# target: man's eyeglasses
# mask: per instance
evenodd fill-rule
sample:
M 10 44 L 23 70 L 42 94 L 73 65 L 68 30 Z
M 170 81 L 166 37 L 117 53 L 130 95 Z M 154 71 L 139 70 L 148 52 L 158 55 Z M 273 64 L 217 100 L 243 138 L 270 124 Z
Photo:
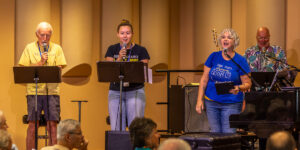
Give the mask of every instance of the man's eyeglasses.
M 48 38 L 52 35 L 50 34 L 39 34 L 39 33 L 37 34 L 41 37 L 45 37 Z
M 257 37 L 258 40 L 269 40 L 269 37 Z
M 82 135 L 82 132 L 72 132 L 68 133 L 71 134 Z

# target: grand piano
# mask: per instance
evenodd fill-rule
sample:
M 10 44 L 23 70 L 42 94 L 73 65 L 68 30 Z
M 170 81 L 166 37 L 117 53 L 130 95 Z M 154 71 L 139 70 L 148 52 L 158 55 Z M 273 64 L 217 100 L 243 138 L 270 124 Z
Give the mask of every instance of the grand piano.
M 231 115 L 229 119 L 230 121 L 230 126 L 233 128 L 237 128 L 244 129 L 244 131 L 249 131 L 254 132 L 259 139 L 264 139 L 268 138 L 271 134 L 277 131 L 284 130 L 290 131 L 294 136 L 300 146 L 300 140 L 299 136 L 300 126 L 299 95 L 300 87 L 282 87 L 282 81 L 277 80 L 277 89 L 272 91 L 271 89 L 267 90 L 260 91 L 250 90 L 253 92 L 246 92 L 245 95 L 246 106 L 244 111 L 240 114 Z M 261 81 L 271 80 L 266 78 Z M 288 86 L 293 86 L 291 81 Z
M 274 92 L 251 92 L 245 93 L 246 107 L 244 111 L 240 114 L 231 115 L 229 119 L 231 128 L 237 128 L 242 129 L 247 132 L 248 131 L 254 132 L 256 136 L 260 139 L 259 144 L 260 149 L 264 149 L 266 143 L 266 139 L 274 132 L 283 130 L 290 131 L 294 136 L 296 141 L 300 144 L 299 131 L 300 125 L 298 96 L 300 87 L 295 89 L 290 89 L 286 91 Z M 250 146 L 254 148 L 254 145 Z
M 245 93 L 246 106 L 245 111 L 240 114 L 232 115 L 230 117 L 230 126 L 234 128 L 241 128 L 247 130 L 254 131 L 258 137 L 266 138 L 273 132 L 279 130 L 288 130 L 295 131 L 295 129 L 299 129 L 299 104 L 297 101 L 297 92 L 293 91 L 281 91 L 279 92 L 249 92 Z

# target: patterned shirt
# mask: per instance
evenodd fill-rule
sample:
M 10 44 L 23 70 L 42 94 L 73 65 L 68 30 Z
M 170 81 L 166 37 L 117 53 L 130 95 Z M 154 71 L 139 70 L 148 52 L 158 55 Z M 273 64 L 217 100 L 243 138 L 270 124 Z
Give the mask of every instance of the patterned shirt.
M 260 51 L 258 46 L 256 45 L 257 46 L 253 46 L 247 49 L 244 56 L 246 59 L 250 67 L 252 73 L 253 72 L 276 72 L 277 70 L 280 71 L 287 67 L 286 63 L 287 61 L 285 52 L 281 47 L 277 46 L 271 46 L 267 49 L 265 53 L 264 53 Z M 273 59 L 272 58 L 276 58 L 276 59 L 282 61 L 280 62 L 279 62 Z M 270 58 L 268 57 L 273 57 L 271 58 Z

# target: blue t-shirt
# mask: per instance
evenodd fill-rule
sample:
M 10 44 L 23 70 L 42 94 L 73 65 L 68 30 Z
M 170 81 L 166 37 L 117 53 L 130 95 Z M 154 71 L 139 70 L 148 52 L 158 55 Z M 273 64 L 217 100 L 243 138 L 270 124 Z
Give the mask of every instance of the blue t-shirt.
M 234 85 L 240 85 L 241 81 L 240 76 L 246 74 L 231 60 L 225 60 L 222 56 L 222 51 L 217 51 L 219 52 L 213 52 L 208 58 L 205 63 L 205 67 L 206 66 L 212 69 L 210 70 L 209 74 L 209 78 L 206 89 L 205 94 L 206 98 L 207 98 L 214 101 L 222 103 L 233 103 L 242 102 L 244 96 L 242 92 L 240 92 L 236 95 L 232 94 L 228 94 L 218 95 L 216 91 L 215 82 L 230 82 L 230 81 L 234 82 Z M 239 64 L 245 71 L 245 72 L 250 73 L 250 69 L 246 59 L 236 52 L 233 60 Z

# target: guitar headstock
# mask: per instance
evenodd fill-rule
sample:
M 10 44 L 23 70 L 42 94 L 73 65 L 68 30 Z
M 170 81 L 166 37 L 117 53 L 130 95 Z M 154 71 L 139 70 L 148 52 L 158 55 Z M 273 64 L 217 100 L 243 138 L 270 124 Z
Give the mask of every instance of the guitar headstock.
M 217 38 L 217 33 L 215 28 L 212 29 L 213 36 L 213 40 L 215 45 L 217 49 L 220 49 L 219 44 Z

